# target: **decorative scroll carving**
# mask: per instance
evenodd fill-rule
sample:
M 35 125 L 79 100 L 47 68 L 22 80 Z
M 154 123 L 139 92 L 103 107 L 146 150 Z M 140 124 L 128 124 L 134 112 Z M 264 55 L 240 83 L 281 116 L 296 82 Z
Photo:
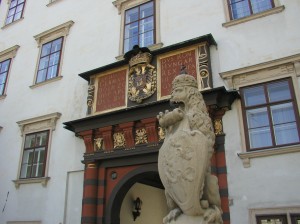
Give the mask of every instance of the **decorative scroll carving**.
M 209 50 L 207 46 L 208 45 L 198 46 L 198 58 L 199 66 L 200 82 L 201 90 L 204 89 L 208 89 L 212 88 L 211 75 L 209 61 L 209 54 L 208 52 Z
M 137 145 L 140 144 L 148 143 L 147 134 L 146 130 L 147 129 L 144 128 L 136 130 L 135 144 Z
M 128 85 L 128 99 L 135 102 L 140 103 L 145 99 L 150 97 L 156 90 L 156 68 L 150 64 L 152 57 L 152 55 L 148 52 L 139 52 L 139 53 L 131 58 L 129 62 L 130 66 Z
M 87 113 L 89 116 L 92 112 L 93 105 L 94 99 L 95 88 L 94 83 L 94 79 L 91 79 L 88 89 L 87 104 Z
M 118 132 L 113 134 L 114 144 L 114 148 L 124 148 L 126 145 L 125 136 L 124 138 L 124 133 Z

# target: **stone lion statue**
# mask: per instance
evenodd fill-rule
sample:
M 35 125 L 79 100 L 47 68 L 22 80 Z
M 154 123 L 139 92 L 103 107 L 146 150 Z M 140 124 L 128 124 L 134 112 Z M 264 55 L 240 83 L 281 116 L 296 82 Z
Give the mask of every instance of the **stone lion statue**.
M 160 112 L 157 117 L 159 121 L 160 126 L 165 129 L 166 134 L 164 142 L 159 153 L 158 164 L 159 174 L 165 189 L 167 204 L 170 210 L 169 214 L 164 218 L 163 223 L 175 222 L 177 218 L 182 214 L 189 216 L 203 216 L 201 223 L 207 223 L 222 224 L 221 212 L 221 203 L 217 178 L 211 174 L 210 164 L 215 138 L 210 117 L 209 117 L 205 103 L 201 94 L 198 90 L 198 85 L 196 80 L 192 75 L 182 74 L 176 77 L 172 83 L 172 90 L 170 102 L 178 107 L 172 111 Z

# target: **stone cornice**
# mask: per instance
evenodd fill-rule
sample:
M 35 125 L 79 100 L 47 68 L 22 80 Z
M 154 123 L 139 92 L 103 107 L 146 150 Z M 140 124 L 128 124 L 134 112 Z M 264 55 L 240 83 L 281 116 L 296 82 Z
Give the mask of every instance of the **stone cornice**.
M 51 39 L 57 38 L 61 36 L 67 36 L 69 33 L 70 27 L 75 23 L 71 20 L 67 22 L 52 28 L 48 30 L 34 36 L 35 40 L 37 41 L 38 45 L 39 46 L 44 43 L 50 40 Z
M 0 61 L 3 61 L 10 58 L 14 58 L 16 56 L 17 50 L 18 50 L 20 46 L 18 45 L 14 45 L 14 46 L 9 48 L 5 50 L 0 52 Z

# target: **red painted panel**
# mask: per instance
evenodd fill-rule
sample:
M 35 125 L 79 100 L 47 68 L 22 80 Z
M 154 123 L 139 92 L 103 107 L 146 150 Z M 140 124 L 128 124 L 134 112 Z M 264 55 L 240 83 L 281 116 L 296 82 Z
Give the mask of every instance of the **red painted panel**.
M 186 52 L 181 53 L 161 59 L 161 96 L 166 96 L 171 94 L 172 84 L 173 79 L 179 74 L 180 74 L 180 70 L 182 65 L 186 66 L 186 72 L 196 78 L 197 76 L 197 71 L 195 50 L 191 50 Z
M 96 104 L 96 110 L 97 112 L 111 109 L 123 106 L 125 106 L 126 84 L 126 70 L 120 70 L 122 71 L 115 72 L 107 75 L 101 76 L 98 80 L 98 88 Z

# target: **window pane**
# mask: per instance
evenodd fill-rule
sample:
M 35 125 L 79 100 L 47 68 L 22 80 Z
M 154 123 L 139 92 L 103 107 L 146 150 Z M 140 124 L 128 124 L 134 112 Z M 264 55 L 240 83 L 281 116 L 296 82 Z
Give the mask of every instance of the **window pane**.
M 272 5 L 271 0 L 251 0 L 252 9 L 253 13 L 258 13 L 272 8 Z
M 297 128 L 297 126 L 295 122 L 291 123 L 290 123 L 278 125 L 274 126 L 275 136 L 276 141 L 276 145 L 280 145 L 294 143 L 299 142 L 299 134 Z
M 48 68 L 47 77 L 47 79 L 49 79 L 53 78 L 57 76 L 57 65 L 53 66 L 52 66 Z
M 36 144 L 34 145 L 39 146 L 45 146 L 47 142 L 47 140 L 48 132 L 41 132 L 43 133 L 38 133 L 36 136 Z
M 263 107 L 265 108 L 260 108 L 251 110 L 247 110 L 246 113 L 247 121 L 249 130 L 250 129 L 260 127 L 270 126 L 269 125 L 269 120 L 267 110 L 267 108 Z
M 10 8 L 15 7 L 17 4 L 17 0 L 12 0 L 10 6 Z
M 257 223 L 260 224 L 287 224 L 287 219 L 286 215 L 269 215 L 267 216 L 259 216 L 255 217 L 257 218 Z
M 138 7 L 131 9 L 127 11 L 126 12 L 125 19 L 125 23 L 127 24 L 138 20 L 139 19 L 138 14 Z
M 150 45 L 154 44 L 153 33 L 153 31 L 149 31 L 149 32 L 144 33 L 140 35 L 140 41 L 139 43 L 140 47 L 146 47 Z
M 135 36 L 139 35 L 138 34 L 138 22 L 136 22 L 125 26 L 125 39 Z
M 47 56 L 42 58 L 41 57 L 39 64 L 39 70 L 40 70 L 44 69 L 48 67 L 49 60 L 49 56 Z
M 45 57 L 43 56 L 48 55 L 50 54 L 51 44 L 52 43 L 46 43 L 48 44 L 44 44 L 42 48 L 41 57 Z
M 13 16 L 9 17 L 6 19 L 6 24 L 8 24 L 12 23 L 13 19 Z
M 16 13 L 14 17 L 14 21 L 20 19 L 21 17 L 22 12 L 17 12 L 19 13 Z
M 138 36 L 135 36 L 131 38 L 125 40 L 124 42 L 125 46 L 124 44 L 124 49 L 125 53 L 133 48 L 134 45 L 138 45 Z
M 245 89 L 244 92 L 244 96 L 245 106 L 251 106 L 258 105 L 266 103 L 265 97 L 264 90 L 263 86 L 257 86 L 259 87 L 254 87 Z
M 58 51 L 60 51 L 62 42 L 62 38 L 60 38 L 52 42 L 51 54 L 52 53 Z
M 153 21 L 153 17 L 149 17 L 140 21 L 140 28 L 139 32 L 140 34 L 142 33 L 146 33 L 144 32 L 150 31 L 154 29 Z
M 291 96 L 288 81 L 285 81 L 281 82 L 277 82 L 269 84 L 267 86 L 269 97 L 269 101 L 271 102 L 275 102 L 284 100 L 291 99 Z
M 23 154 L 22 164 L 31 164 L 33 161 L 33 149 L 29 150 L 25 150 Z
M 38 71 L 37 80 L 36 82 L 38 83 L 42 82 L 46 80 L 47 69 L 42 70 Z
M 26 164 L 22 164 L 21 169 L 20 178 L 30 178 L 31 169 L 31 165 Z
M 4 93 L 4 85 L 2 84 L 0 84 L 0 95 L 3 95 Z
M 50 55 L 49 66 L 51 66 L 55 65 L 59 63 L 60 53 L 61 52 L 57 52 L 55 53 Z
M 18 0 L 18 4 L 22 3 L 26 0 Z
M 4 85 L 6 81 L 6 77 L 7 73 L 3 73 L 1 74 L 0 75 L 0 82 L 1 86 L 3 83 Z
M 153 2 L 148 2 L 150 3 L 145 4 L 140 7 L 140 18 L 143 18 L 153 15 Z
M 1 63 L 1 68 L 0 73 L 2 73 L 8 71 L 9 66 L 10 62 L 10 60 L 7 60 Z
M 32 135 L 26 135 L 25 140 L 25 148 L 31 148 L 35 146 L 35 134 L 30 134 Z
M 236 19 L 248 16 L 251 14 L 250 9 L 248 2 L 248 0 L 231 0 L 231 4 L 232 18 L 235 19 Z
M 6 17 L 10 17 L 14 15 L 16 8 L 12 8 L 14 9 L 10 9 L 8 13 L 8 16 Z
M 249 130 L 249 137 L 250 147 L 251 149 L 272 146 L 271 134 L 270 129 L 269 127 L 265 127 L 261 128 L 253 129 Z
M 16 13 L 21 12 L 22 12 L 24 4 L 20 4 L 22 5 L 18 5 L 16 8 Z
M 294 110 L 292 103 L 284 103 L 286 104 L 274 105 L 276 106 L 271 106 L 271 110 L 273 122 L 274 125 L 279 124 L 281 124 L 295 121 L 295 117 Z

